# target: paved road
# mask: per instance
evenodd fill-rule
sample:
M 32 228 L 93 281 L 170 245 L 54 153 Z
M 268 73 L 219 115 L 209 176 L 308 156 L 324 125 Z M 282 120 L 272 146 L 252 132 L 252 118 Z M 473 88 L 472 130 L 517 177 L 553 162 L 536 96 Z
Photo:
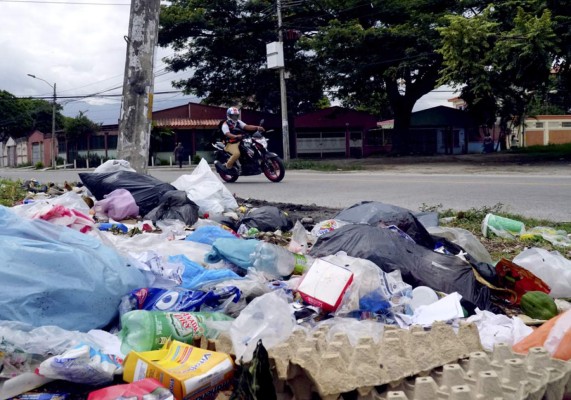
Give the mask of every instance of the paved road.
M 465 210 L 474 207 L 493 206 L 502 202 L 506 211 L 533 217 L 557 221 L 571 221 L 571 175 L 567 169 L 534 169 L 520 170 L 503 174 L 495 170 L 479 170 L 476 174 L 467 168 L 468 173 L 447 173 L 463 169 L 445 167 L 417 166 L 413 168 L 382 171 L 369 171 L 329 173 L 309 171 L 287 171 L 285 180 L 278 184 L 269 182 L 264 176 L 242 177 L 235 183 L 226 185 L 230 191 L 240 197 L 272 201 L 335 207 L 346 207 L 363 200 L 375 200 L 397 205 L 416 211 L 423 205 L 434 206 L 441 204 L 444 209 Z M 34 178 L 44 182 L 78 181 L 78 171 L 16 171 L 8 169 L 0 169 L 0 177 L 27 179 Z M 182 172 L 177 168 L 151 169 L 151 175 L 168 182 L 173 182 Z

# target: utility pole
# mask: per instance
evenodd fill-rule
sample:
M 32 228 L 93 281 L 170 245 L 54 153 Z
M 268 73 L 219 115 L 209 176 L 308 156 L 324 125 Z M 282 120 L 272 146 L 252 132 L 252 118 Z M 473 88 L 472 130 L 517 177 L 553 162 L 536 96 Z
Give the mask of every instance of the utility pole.
M 129 161 L 132 167 L 139 173 L 146 173 L 148 168 L 148 157 L 149 153 L 152 113 L 153 87 L 153 72 L 154 52 L 158 36 L 158 26 L 160 6 L 160 0 L 133 0 L 131 4 L 129 28 L 129 36 L 125 38 L 127 45 L 127 51 L 125 69 L 117 151 L 117 158 Z
M 288 162 L 290 158 L 289 133 L 289 129 L 287 105 L 287 97 L 285 75 L 285 64 L 279 68 L 280 86 L 281 109 L 283 142 L 283 161 Z M 283 32 L 282 25 L 281 4 L 281 0 L 277 0 L 278 37 L 278 40 L 282 49 L 283 49 Z

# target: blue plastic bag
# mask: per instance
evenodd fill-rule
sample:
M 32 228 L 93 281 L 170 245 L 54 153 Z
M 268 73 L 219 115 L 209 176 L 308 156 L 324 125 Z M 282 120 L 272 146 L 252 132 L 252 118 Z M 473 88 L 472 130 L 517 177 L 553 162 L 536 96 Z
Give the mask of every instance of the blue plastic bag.
M 215 240 L 219 238 L 238 239 L 238 238 L 228 231 L 218 226 L 202 226 L 197 229 L 192 233 L 187 236 L 185 240 L 190 241 L 211 245 L 213 244 Z
M 182 282 L 180 286 L 188 289 L 195 290 L 214 285 L 225 280 L 242 279 L 239 275 L 228 269 L 216 269 L 210 270 L 205 268 L 183 255 L 177 255 L 168 257 L 168 262 L 181 263 L 185 266 L 182 276 Z
M 124 295 L 137 288 L 148 286 L 142 273 L 113 249 L 104 245 L 96 238 L 66 227 L 57 225 L 38 219 L 26 219 L 19 216 L 6 207 L 0 206 L 0 307 L 0 320 L 20 321 L 37 327 L 49 325 L 54 325 L 65 329 L 84 331 L 104 327 L 110 323 L 118 313 L 117 307 Z
M 204 261 L 207 263 L 216 263 L 220 261 L 225 260 L 245 270 L 253 266 L 250 256 L 254 251 L 257 245 L 261 241 L 253 239 L 241 239 L 237 240 L 235 239 L 219 238 L 214 241 L 211 251 L 205 255 Z

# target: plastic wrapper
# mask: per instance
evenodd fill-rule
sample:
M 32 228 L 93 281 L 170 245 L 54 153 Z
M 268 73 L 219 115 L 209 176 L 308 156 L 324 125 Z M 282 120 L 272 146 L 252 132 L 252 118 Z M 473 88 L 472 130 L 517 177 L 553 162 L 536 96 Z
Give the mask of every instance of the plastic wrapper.
M 55 325 L 65 329 L 85 331 L 106 326 L 117 316 L 117 306 L 124 295 L 137 288 L 147 287 L 147 281 L 139 270 L 131 266 L 127 258 L 123 257 L 110 247 L 105 246 L 99 239 L 68 228 L 52 224 L 42 220 L 27 220 L 16 215 L 7 208 L 0 206 L 0 277 L 0 289 L 4 294 L 0 299 L 0 320 L 8 320 L 24 322 L 36 326 Z
M 273 206 L 262 206 L 264 207 L 255 208 L 251 210 L 240 220 L 240 224 L 244 224 L 249 228 L 255 228 L 262 232 L 273 232 L 277 230 L 288 231 L 292 229 L 294 224 L 289 216 L 284 212 Z
M 144 378 L 144 379 L 128 384 L 114 385 L 91 392 L 88 397 L 87 400 L 122 400 L 126 399 L 135 400 L 173 400 L 174 398 L 173 394 L 158 381 L 152 378 Z
M 516 343 L 513 347 L 513 351 L 517 353 L 527 353 L 532 347 L 543 347 L 555 358 L 567 361 L 571 360 L 571 310 L 570 310 L 551 319 L 524 338 Z
M 316 223 L 311 231 L 311 236 L 316 239 L 325 234 L 341 227 L 342 226 L 349 224 L 349 222 L 345 222 L 340 220 L 332 219 L 324 220 Z
M 539 236 L 556 246 L 567 247 L 571 247 L 571 237 L 569 237 L 566 231 L 562 230 L 558 230 L 548 227 L 544 227 L 538 226 L 530 229 L 520 236 L 521 238 L 530 237 L 534 237 Z
M 169 262 L 180 263 L 184 264 L 184 269 L 181 286 L 187 289 L 194 290 L 200 289 L 204 287 L 209 287 L 217 283 L 234 279 L 240 279 L 240 276 L 228 269 L 207 269 L 186 257 L 182 255 L 168 257 Z
M 139 214 L 139 209 L 134 198 L 128 190 L 124 189 L 117 189 L 112 192 L 104 196 L 104 199 L 96 202 L 94 208 L 97 216 L 102 214 L 118 221 L 131 217 L 137 217 Z
M 104 173 L 120 171 L 127 171 L 136 172 L 130 165 L 129 161 L 123 160 L 108 160 L 97 167 L 93 172 L 96 173 Z
M 250 255 L 254 253 L 256 246 L 261 242 L 254 239 L 247 240 L 243 239 L 225 238 L 220 238 L 215 240 L 209 253 L 205 255 L 204 260 L 207 263 L 214 263 L 225 260 L 243 269 L 251 268 L 253 265 Z
M 201 226 L 193 232 L 187 236 L 185 240 L 190 241 L 212 245 L 216 239 L 221 238 L 228 238 L 226 239 L 238 238 L 229 231 L 219 226 L 206 226 Z
M 344 226 L 319 238 L 309 254 L 314 257 L 322 257 L 335 254 L 340 251 L 346 252 L 349 256 L 366 259 L 371 261 L 387 273 L 397 270 L 401 272 L 403 281 L 414 287 L 422 285 L 446 293 L 458 292 L 465 299 L 476 305 L 481 309 L 493 309 L 490 299 L 490 290 L 475 279 L 471 263 L 456 256 L 437 253 L 425 247 L 404 239 L 390 230 L 367 225 L 352 224 Z
M 120 314 L 135 310 L 162 311 L 183 311 L 187 312 L 200 311 L 207 311 L 211 312 L 220 311 L 228 314 L 227 310 L 240 301 L 241 295 L 240 291 L 237 287 L 227 286 L 219 289 L 204 291 L 197 290 L 193 291 L 180 288 L 165 289 L 153 288 L 142 288 L 134 291 L 123 298 L 119 307 Z
M 139 211 L 141 215 L 145 215 L 158 205 L 163 194 L 176 188 L 169 184 L 151 176 L 129 171 L 119 170 L 119 171 L 104 173 L 78 173 L 82 182 L 97 200 L 103 200 L 105 195 L 109 194 L 117 189 L 126 189 L 131 193 L 136 203 L 139 207 Z
M 302 254 L 306 254 L 308 251 L 308 236 L 307 232 L 303 226 L 300 221 L 296 221 L 292 230 L 292 235 L 291 240 L 288 246 L 288 250 L 294 253 Z

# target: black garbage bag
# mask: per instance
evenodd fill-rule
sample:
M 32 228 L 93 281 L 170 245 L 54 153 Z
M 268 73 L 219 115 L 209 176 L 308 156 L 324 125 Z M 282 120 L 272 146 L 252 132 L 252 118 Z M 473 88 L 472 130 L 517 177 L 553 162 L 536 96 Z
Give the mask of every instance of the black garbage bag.
M 476 280 L 472 269 L 472 265 L 456 256 L 438 253 L 403 238 L 397 233 L 390 230 L 368 225 L 351 224 L 343 226 L 320 237 L 308 254 L 314 257 L 322 257 L 344 251 L 350 256 L 366 259 L 372 261 L 384 271 L 388 272 L 399 270 L 404 281 L 414 287 L 419 286 L 427 286 L 435 290 L 447 293 L 458 292 L 466 300 L 473 303 L 482 310 L 494 310 L 490 302 L 490 290 Z
M 366 224 L 379 227 L 394 225 L 409 235 L 418 244 L 433 250 L 434 243 L 430 235 L 424 226 L 419 221 L 410 210 L 400 207 L 380 202 L 370 201 L 364 201 L 353 205 L 339 212 L 334 218 L 340 220 L 357 224 Z
M 97 200 L 102 200 L 104 196 L 120 188 L 128 190 L 132 195 L 139 208 L 141 215 L 145 215 L 158 205 L 160 199 L 163 194 L 169 191 L 176 190 L 176 188 L 168 183 L 162 181 L 149 175 L 140 174 L 136 172 L 120 170 L 106 173 L 80 173 L 79 176 L 83 183 Z
M 162 195 L 159 201 L 159 205 L 144 216 L 144 219 L 148 219 L 155 223 L 160 220 L 173 219 L 183 221 L 186 225 L 191 226 L 198 220 L 198 216 L 199 206 L 188 198 L 185 191 L 177 190 L 171 190 Z
M 273 206 L 263 206 L 251 210 L 243 217 L 238 225 L 244 224 L 249 228 L 256 228 L 262 232 L 272 232 L 277 230 L 288 231 L 293 228 L 293 223 L 290 217 L 284 212 Z

